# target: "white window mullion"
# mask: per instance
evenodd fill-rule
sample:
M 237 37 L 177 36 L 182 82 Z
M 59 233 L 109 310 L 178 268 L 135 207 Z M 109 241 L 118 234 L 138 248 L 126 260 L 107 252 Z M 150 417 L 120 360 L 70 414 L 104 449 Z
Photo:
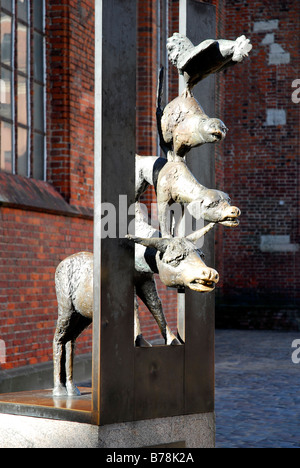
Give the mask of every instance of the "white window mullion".
M 12 5 L 12 46 L 11 44 L 12 50 L 12 83 L 11 88 L 12 122 L 12 173 L 16 175 L 16 140 L 15 133 L 16 129 L 15 118 L 16 118 L 15 111 L 15 58 L 15 45 L 16 23 L 16 18 L 15 3 L 13 0 Z
M 27 121 L 28 128 L 27 151 L 27 176 L 30 177 L 31 169 L 31 151 L 30 153 L 31 145 L 32 131 L 31 122 L 32 118 L 31 117 L 31 81 L 32 71 L 31 66 L 32 68 L 31 57 L 31 24 L 30 5 L 29 1 L 27 6 L 28 10 L 28 22 L 27 47 L 27 67 L 28 71 L 27 80 L 27 115 L 28 123 Z
M 44 135 L 45 133 L 44 140 L 44 181 L 46 181 L 47 175 L 47 143 L 46 139 L 47 127 L 47 120 L 46 122 L 47 114 L 46 110 L 47 106 L 47 96 L 46 91 L 47 77 L 47 73 L 46 66 L 47 68 L 46 57 L 46 38 L 45 34 L 46 26 L 46 2 L 45 0 L 41 0 L 43 3 L 43 39 L 44 71 L 44 79 L 43 77 L 44 83 Z

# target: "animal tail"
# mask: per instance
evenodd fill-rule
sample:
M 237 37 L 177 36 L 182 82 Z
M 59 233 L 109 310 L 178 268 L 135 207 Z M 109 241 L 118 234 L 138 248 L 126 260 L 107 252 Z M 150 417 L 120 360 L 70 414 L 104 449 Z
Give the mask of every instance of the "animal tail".
M 162 103 L 163 88 L 164 80 L 164 67 L 161 67 L 158 80 L 157 92 L 156 105 L 156 112 L 157 128 L 159 136 L 160 146 L 163 151 L 167 156 L 168 152 L 171 148 L 172 147 L 168 146 L 163 137 L 161 123 L 162 118 L 163 114 Z

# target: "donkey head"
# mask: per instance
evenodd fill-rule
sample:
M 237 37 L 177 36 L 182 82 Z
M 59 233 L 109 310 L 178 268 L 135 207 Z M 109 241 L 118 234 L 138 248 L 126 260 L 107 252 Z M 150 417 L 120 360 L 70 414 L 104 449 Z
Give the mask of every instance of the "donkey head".
M 195 245 L 197 240 L 204 236 L 215 224 L 211 224 L 200 230 L 186 237 L 164 238 L 142 238 L 130 235 L 126 236 L 137 243 L 149 248 L 153 248 L 157 250 L 156 257 L 156 261 L 159 274 L 161 280 L 166 286 L 179 288 L 186 287 L 198 292 L 208 292 L 212 291 L 219 280 L 219 274 L 213 269 L 205 265 L 203 252 Z

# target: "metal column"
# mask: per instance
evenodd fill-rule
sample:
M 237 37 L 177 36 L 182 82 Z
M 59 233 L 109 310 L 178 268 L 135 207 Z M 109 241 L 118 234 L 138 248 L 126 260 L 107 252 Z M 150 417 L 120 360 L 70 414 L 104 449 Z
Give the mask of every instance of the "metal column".
M 134 251 L 127 248 L 125 240 L 119 237 L 119 229 L 125 230 L 122 224 L 127 208 L 134 203 L 136 92 L 136 0 L 95 0 L 96 57 L 95 84 L 96 107 L 95 114 L 95 219 L 94 242 L 94 294 L 93 381 L 93 418 L 95 423 L 103 425 L 114 422 L 133 420 L 134 394 L 134 326 L 134 294 L 133 284 L 134 262 Z M 101 238 L 101 210 L 106 205 L 116 209 L 116 238 Z M 119 206 L 121 194 L 123 203 Z
M 127 195 L 127 208 L 134 202 L 136 73 L 136 0 L 96 0 L 96 103 L 95 126 L 95 174 L 94 299 L 93 378 L 93 422 L 100 425 L 213 411 L 214 401 L 214 295 L 207 296 L 187 291 L 185 303 L 186 315 L 186 342 L 183 346 L 171 347 L 135 348 L 133 343 L 134 321 L 133 281 L 134 263 L 133 251 L 127 248 L 125 240 L 118 238 L 119 225 L 116 238 L 101 238 L 101 211 L 104 203 L 110 203 L 117 208 L 116 221 L 120 219 L 119 200 L 120 195 Z M 213 7 L 190 0 L 184 0 L 185 12 L 181 20 L 181 28 L 185 24 L 187 36 L 195 43 L 215 35 L 215 11 Z M 188 157 L 188 162 L 195 176 L 208 187 L 213 187 L 214 171 L 213 149 L 207 145 L 197 154 L 195 149 Z M 213 115 L 214 91 L 213 81 L 208 79 L 196 87 L 201 91 L 199 101 L 207 113 Z M 213 236 L 204 242 L 208 265 L 213 267 Z M 209 97 L 209 103 L 203 96 Z

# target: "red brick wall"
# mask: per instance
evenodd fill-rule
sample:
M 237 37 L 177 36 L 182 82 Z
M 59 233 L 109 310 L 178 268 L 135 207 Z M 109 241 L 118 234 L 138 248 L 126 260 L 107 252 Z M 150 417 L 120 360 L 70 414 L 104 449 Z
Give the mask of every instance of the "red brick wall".
M 92 220 L 93 196 L 93 167 L 94 55 L 94 1 L 53 1 L 47 0 L 47 18 L 46 22 L 47 56 L 47 179 L 74 209 L 73 216 L 68 216 L 43 213 L 23 207 L 19 209 L 0 206 L 0 339 L 4 341 L 6 346 L 6 363 L 2 367 L 7 369 L 52 360 L 52 344 L 57 316 L 57 307 L 54 283 L 54 272 L 61 260 L 69 255 L 84 250 L 93 251 L 93 224 Z M 91 328 L 79 338 L 77 346 L 80 353 L 91 352 Z M 76 210 L 90 216 L 76 216 Z M 46 208 L 52 212 L 56 208 L 50 205 Z M 22 184 L 22 178 L 18 177 L 18 184 Z M 25 198 L 22 203 L 26 206 Z
M 48 102 L 48 179 L 71 205 L 93 208 L 93 150 L 94 128 L 94 7 L 94 0 L 74 0 L 52 1 L 47 0 L 47 42 L 48 86 L 47 90 Z
M 70 82 L 69 73 L 69 61 L 68 54 L 69 44 L 68 21 L 68 7 L 67 2 L 50 2 L 48 1 L 46 5 L 47 11 L 46 33 L 47 69 L 47 150 L 48 157 L 47 168 L 47 180 L 51 181 L 55 187 L 64 197 L 68 202 L 71 197 L 70 166 L 70 140 L 69 117 L 70 100 L 69 91 Z
M 156 2 L 150 2 L 147 0 L 139 0 L 138 5 L 137 52 L 137 111 L 136 115 L 137 129 L 137 152 L 142 155 L 154 155 L 157 153 L 156 134 L 156 121 L 155 112 L 157 76 L 157 69 L 156 65 L 157 59 L 157 19 Z
M 57 316 L 57 307 L 54 284 L 54 278 L 55 270 L 61 260 L 79 250 L 92 250 L 92 235 L 93 223 L 84 219 L 72 218 L 9 208 L 0 208 L 0 252 L 1 256 L 0 273 L 0 339 L 5 341 L 6 349 L 6 363 L 2 368 L 7 369 L 43 362 L 52 361 L 52 344 Z M 78 350 L 84 353 L 91 352 L 90 342 L 91 329 L 78 340 Z
M 272 327 L 286 324 L 286 308 L 294 307 L 299 316 L 300 283 L 299 270 L 299 252 L 262 252 L 260 248 L 261 236 L 289 235 L 291 245 L 299 244 L 299 114 L 300 106 L 292 102 L 292 83 L 299 75 L 299 31 L 300 5 L 298 1 L 288 0 L 284 2 L 276 0 L 248 2 L 226 0 L 226 38 L 233 39 L 243 34 L 250 38 L 253 45 L 249 60 L 226 71 L 224 79 L 225 85 L 225 105 L 224 121 L 230 130 L 224 143 L 224 188 L 242 211 L 241 226 L 233 232 L 223 228 L 223 286 L 221 303 L 229 303 L 236 306 L 239 314 L 243 315 L 237 305 L 248 305 L 247 315 L 242 317 L 243 326 Z M 279 310 L 269 314 L 268 320 L 263 319 L 264 307 L 260 312 L 263 316 L 255 318 L 255 324 L 251 322 L 251 315 L 256 305 L 271 307 L 279 306 Z M 267 109 L 284 111 L 287 120 L 269 125 Z M 274 51 L 279 50 L 281 55 L 276 58 Z

